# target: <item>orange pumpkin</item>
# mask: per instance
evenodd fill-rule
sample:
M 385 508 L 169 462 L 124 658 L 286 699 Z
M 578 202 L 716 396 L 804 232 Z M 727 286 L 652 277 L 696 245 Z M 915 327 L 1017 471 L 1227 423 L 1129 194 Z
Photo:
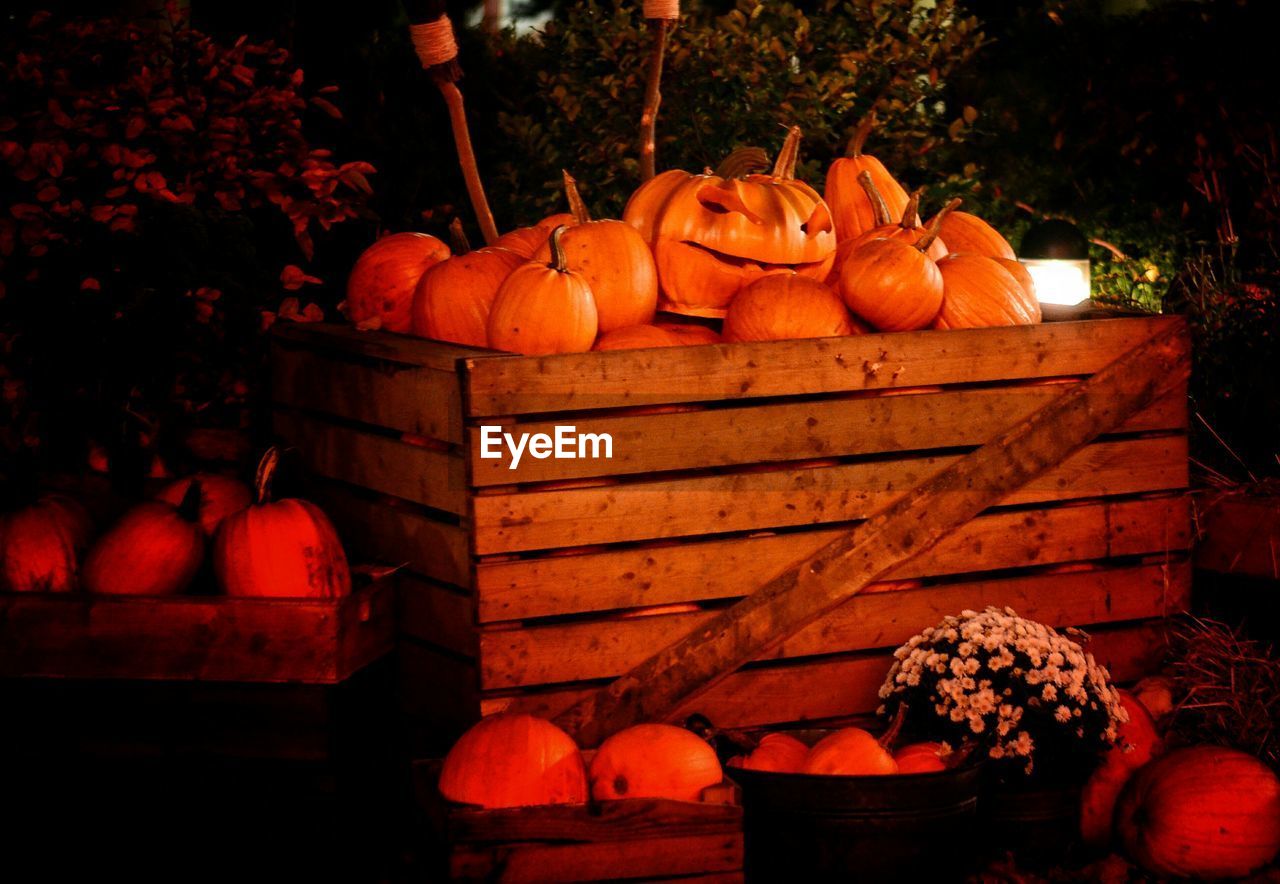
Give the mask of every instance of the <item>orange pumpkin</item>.
M 410 330 L 410 308 L 415 287 L 425 270 L 449 257 L 450 251 L 445 243 L 433 236 L 414 232 L 403 232 L 384 237 L 365 250 L 358 259 L 348 280 L 345 307 L 348 320 L 363 327 L 402 333 Z
M 765 277 L 744 288 L 732 302 L 725 317 L 723 335 L 727 342 L 765 341 L 850 335 L 855 332 L 844 303 L 829 287 L 813 279 L 793 274 Z
M 934 324 L 936 328 L 948 329 L 1005 326 L 1037 323 L 1041 317 L 1038 303 L 1028 299 L 1025 290 L 1015 277 L 995 260 L 974 253 L 951 254 L 936 265 L 943 281 L 944 298 Z
M 661 287 L 662 309 L 687 315 L 722 317 L 730 301 L 743 287 L 768 274 L 793 272 L 824 280 L 834 259 L 836 243 L 829 210 L 817 192 L 794 177 L 800 134 L 799 127 L 793 127 L 770 175 L 749 174 L 742 178 L 725 178 L 708 174 L 692 176 L 675 184 L 658 213 L 654 227 L 654 250 Z
M 840 267 L 838 290 L 845 303 L 855 315 L 879 330 L 891 332 L 916 330 L 928 327 L 935 319 L 943 302 L 943 278 L 936 263 L 925 253 L 932 242 L 936 224 L 927 235 L 911 245 L 902 239 L 874 239 L 852 248 Z
M 899 774 L 928 773 L 943 771 L 947 768 L 942 755 L 944 748 L 942 744 L 934 742 L 925 742 L 906 745 L 897 750 L 894 754 L 894 759 L 897 764 Z
M 553 214 L 537 222 L 535 226 L 545 231 L 549 236 L 550 231 L 560 226 L 572 226 L 579 221 L 572 212 L 562 212 Z
M 1175 750 L 1138 770 L 1123 793 L 1116 809 L 1116 829 L 1130 857 L 1147 870 L 1161 876 L 1209 879 L 1242 877 L 1268 864 L 1280 849 L 1280 782 L 1271 768 L 1253 756 L 1237 750 L 1211 746 L 1195 746 Z
M 592 349 L 599 351 L 637 349 L 677 346 L 682 346 L 685 342 L 670 330 L 652 325 L 634 325 L 615 329 L 602 335 Z
M 961 211 L 952 211 L 943 218 L 939 233 L 947 244 L 951 253 L 973 253 L 992 258 L 1004 258 L 1012 260 L 1016 258 L 1015 252 L 1004 237 L 990 225 L 975 215 Z
M 823 738 L 809 751 L 802 768 L 802 773 L 830 775 L 886 775 L 898 773 L 898 766 L 892 755 L 882 747 L 875 737 L 865 730 L 850 727 L 839 730 Z
M 641 724 L 617 732 L 602 742 L 590 764 L 591 795 L 598 800 L 630 798 L 666 798 L 685 801 L 699 801 L 704 789 L 721 782 L 723 774 L 718 758 L 710 745 L 688 730 L 668 724 Z
M 583 757 L 571 737 L 551 722 L 527 714 L 499 713 L 486 717 L 469 729 L 452 747 L 443 761 L 438 787 L 442 795 L 450 801 L 493 808 L 562 804 L 585 804 L 589 795 Z
M 199 519 L 200 525 L 206 537 L 211 537 L 224 518 L 249 506 L 252 501 L 252 492 L 243 482 L 230 477 L 209 473 L 198 473 L 166 484 L 153 497 L 178 507 L 194 482 L 199 482 L 200 488 Z
M 677 336 L 682 344 L 686 346 L 721 343 L 723 339 L 720 333 L 709 327 L 702 325 L 691 323 L 658 322 L 654 324 L 659 328 L 666 330 Z
M 858 180 L 864 172 L 871 177 L 875 190 L 882 196 L 889 219 L 902 217 L 909 201 L 908 193 L 877 158 L 861 152 L 874 125 L 874 119 L 869 115 L 859 126 L 850 140 L 845 156 L 834 161 L 828 171 L 824 194 L 825 199 L 831 210 L 838 239 L 842 241 L 856 237 L 877 226 L 876 207 L 868 193 Z
M 632 195 L 624 208 L 623 220 L 637 229 L 645 241 L 652 247 L 655 241 L 655 230 L 658 218 L 675 188 L 695 176 L 690 173 L 680 170 L 668 170 L 644 182 Z M 722 179 L 736 178 L 767 169 L 769 165 L 764 151 L 753 146 L 736 150 L 723 160 L 713 174 Z
M 772 733 L 764 736 L 755 749 L 736 765 L 745 769 L 786 773 L 799 773 L 809 753 L 809 747 L 798 739 L 789 735 L 780 733 Z
M 277 449 L 271 448 L 262 459 L 257 470 L 255 504 L 223 519 L 213 540 L 213 565 L 219 584 L 228 595 L 238 597 L 335 598 L 350 593 L 351 579 L 347 559 L 335 529 L 322 511 L 312 503 L 295 499 L 271 501 L 270 488 L 279 457 Z
M 515 229 L 501 236 L 491 244 L 490 248 L 500 248 L 513 252 L 526 259 L 531 259 L 540 247 L 547 242 L 549 231 L 541 226 L 529 226 Z
M 1128 721 L 1117 725 L 1117 741 L 1104 755 L 1103 761 L 1086 782 L 1081 796 L 1081 833 L 1086 844 L 1096 848 L 1105 847 L 1111 839 L 1115 804 L 1131 775 L 1161 752 L 1163 745 L 1152 718 L 1135 696 L 1122 689 L 1119 693 L 1121 704 L 1128 714 Z
M 456 219 L 451 229 L 454 237 L 453 256 L 428 269 L 423 275 L 414 292 L 411 314 L 411 328 L 414 335 L 476 347 L 488 346 L 487 323 L 491 307 L 501 283 L 526 260 L 514 252 L 497 246 L 470 250 L 460 224 Z
M 120 595 L 170 595 L 180 593 L 188 587 L 198 571 L 204 555 L 204 538 L 199 525 L 200 483 L 192 482 L 179 507 L 157 500 L 139 503 L 126 512 L 115 525 L 101 536 L 86 557 L 81 575 L 84 588 L 90 592 Z
M 654 319 L 658 295 L 658 280 L 652 252 L 643 237 L 630 224 L 620 220 L 593 221 L 572 177 L 564 172 L 565 192 L 577 223 L 564 231 L 560 240 L 567 268 L 582 275 L 590 288 L 595 301 L 600 333 L 606 333 L 616 329 L 650 323 Z M 546 263 L 551 259 L 549 241 L 536 252 L 532 260 Z
M 869 172 L 859 174 L 859 181 L 876 207 L 877 225 L 849 240 L 842 241 L 841 248 L 848 244 L 859 244 L 875 239 L 885 238 L 898 239 L 913 245 L 929 233 L 919 222 L 918 208 L 920 191 L 911 194 L 906 208 L 896 223 L 889 221 L 888 209 L 876 188 Z M 940 237 L 935 237 L 925 253 L 936 262 L 948 254 L 947 246 Z M 958 199 L 952 205 L 959 205 Z M 840 260 L 838 248 L 837 263 Z
M 1026 266 L 1021 262 L 1015 259 L 1001 258 L 993 258 L 996 262 L 1010 273 L 1017 281 L 1022 289 L 1023 295 L 1023 302 L 1029 306 L 1035 304 L 1035 310 L 1038 314 L 1039 305 L 1034 280 Z
M 34 503 L 9 513 L 0 514 L 0 592 L 67 592 L 78 587 L 80 561 L 90 539 L 92 524 L 88 512 L 75 499 L 59 494 L 40 496 Z
M 566 228 L 560 226 L 551 234 L 551 259 L 549 263 L 529 262 L 515 269 L 500 287 L 490 313 L 487 338 L 491 347 L 527 355 L 537 355 L 589 351 L 594 343 L 598 329 L 598 315 L 592 291 L 584 277 L 568 268 L 561 241 Z

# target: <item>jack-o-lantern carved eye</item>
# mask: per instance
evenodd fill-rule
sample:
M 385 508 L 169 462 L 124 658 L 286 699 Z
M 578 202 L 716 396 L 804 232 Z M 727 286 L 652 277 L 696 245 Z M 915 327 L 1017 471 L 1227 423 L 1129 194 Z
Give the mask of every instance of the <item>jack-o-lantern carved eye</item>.
M 708 185 L 699 189 L 696 194 L 696 198 L 701 206 L 714 214 L 721 215 L 738 212 L 743 215 L 752 223 L 757 225 L 763 223 L 761 218 L 747 207 L 736 190 Z
M 801 229 L 809 238 L 833 229 L 832 217 L 826 204 L 820 201 L 815 207 L 809 218 L 801 225 Z

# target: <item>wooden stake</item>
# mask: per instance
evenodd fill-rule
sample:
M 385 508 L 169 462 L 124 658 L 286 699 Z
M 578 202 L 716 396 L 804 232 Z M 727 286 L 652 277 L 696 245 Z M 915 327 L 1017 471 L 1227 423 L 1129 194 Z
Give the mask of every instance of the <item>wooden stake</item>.
M 985 510 L 1126 419 L 1184 380 L 1189 370 L 1188 347 L 1183 327 L 1171 325 L 977 450 L 909 491 L 889 507 L 810 557 L 798 563 L 699 628 L 555 717 L 555 721 L 585 746 L 597 745 L 606 736 L 639 722 L 671 719 L 693 700 L 746 663 L 770 652 L 799 630 L 840 605 L 867 586 L 928 549 Z M 542 712 L 531 697 L 512 706 L 523 711 Z
M 643 108 L 640 126 L 640 169 L 642 182 L 653 178 L 656 173 L 656 120 L 661 99 L 660 84 L 665 54 L 665 44 L 673 24 L 678 18 L 678 2 L 661 3 L 645 2 L 645 11 L 647 27 L 650 34 L 650 51 Z

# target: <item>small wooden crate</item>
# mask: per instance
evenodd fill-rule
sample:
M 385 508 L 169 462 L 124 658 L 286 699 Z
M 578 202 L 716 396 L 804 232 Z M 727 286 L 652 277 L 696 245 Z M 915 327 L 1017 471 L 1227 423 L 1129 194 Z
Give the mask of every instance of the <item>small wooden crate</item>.
M 415 792 L 426 820 L 433 849 L 424 857 L 426 880 L 437 880 L 446 869 L 449 880 L 531 884 L 535 882 L 566 882 L 628 880 L 658 880 L 694 884 L 737 884 L 742 881 L 743 857 L 742 809 L 734 801 L 731 785 L 706 790 L 702 803 L 656 799 L 629 799 L 590 805 L 561 805 L 491 810 L 449 803 L 440 796 L 437 786 L 441 762 L 427 759 L 414 765 Z
M 526 696 L 550 714 L 633 666 L 930 476 L 1179 318 L 1143 317 L 985 329 L 533 357 L 524 357 L 330 325 L 278 324 L 273 344 L 275 429 L 324 480 L 316 490 L 360 554 L 409 565 L 402 600 L 402 657 L 412 674 L 404 689 L 415 711 L 448 732 Z M 1093 650 L 1121 680 L 1139 676 L 1162 653 L 1162 616 L 1185 608 L 1190 590 L 1185 384 L 1017 492 L 936 547 L 700 697 L 695 707 L 723 727 L 834 719 L 871 711 L 892 648 L 945 614 L 994 603 L 1056 626 L 1090 626 Z M 483 425 L 514 433 L 554 433 L 558 424 L 613 437 L 613 458 L 497 460 L 480 457 Z

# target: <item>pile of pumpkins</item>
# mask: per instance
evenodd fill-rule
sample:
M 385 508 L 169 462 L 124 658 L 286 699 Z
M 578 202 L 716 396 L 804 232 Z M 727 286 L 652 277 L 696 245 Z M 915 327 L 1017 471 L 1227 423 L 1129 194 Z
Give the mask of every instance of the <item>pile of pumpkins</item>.
M 230 597 L 334 598 L 349 593 L 352 580 L 345 553 L 331 522 L 315 504 L 297 499 L 271 500 L 270 489 L 279 454 L 272 448 L 259 465 L 255 492 L 235 478 L 203 472 L 165 484 L 151 499 L 133 505 L 107 530 L 94 540 L 92 519 L 84 506 L 68 495 L 48 494 L 17 510 L 0 515 L 0 591 L 64 593 L 78 591 L 107 595 L 170 596 L 188 591 L 200 570 L 208 546 L 217 586 Z
M 918 214 L 919 193 L 910 196 L 877 159 L 861 151 L 870 126 L 864 124 L 829 170 L 824 197 L 795 176 L 801 132 L 793 126 L 769 173 L 763 151 L 751 147 L 734 152 L 715 172 L 666 171 L 643 184 L 631 197 L 620 220 L 592 220 L 571 176 L 564 175 L 569 211 L 508 232 L 488 246 L 470 252 L 455 221 L 453 248 L 425 233 L 400 233 L 382 238 L 360 256 L 348 281 L 345 313 L 357 326 L 530 355 L 742 341 L 761 341 L 903 331 L 1031 324 L 1041 319 L 1032 279 L 1006 240 L 990 224 L 950 203 L 925 225 Z M 723 322 L 720 330 L 683 316 Z
M 1081 834 L 1086 845 L 1098 851 L 1119 846 L 1137 865 L 1163 878 L 1221 879 L 1243 877 L 1271 863 L 1280 849 L 1280 781 L 1272 769 L 1254 756 L 1233 748 L 1205 745 L 1186 746 L 1166 751 L 1156 721 L 1171 712 L 1170 691 L 1157 680 L 1139 684 L 1134 692 L 1119 692 L 1130 720 L 1119 727 L 1118 739 L 1085 785 L 1081 801 Z

